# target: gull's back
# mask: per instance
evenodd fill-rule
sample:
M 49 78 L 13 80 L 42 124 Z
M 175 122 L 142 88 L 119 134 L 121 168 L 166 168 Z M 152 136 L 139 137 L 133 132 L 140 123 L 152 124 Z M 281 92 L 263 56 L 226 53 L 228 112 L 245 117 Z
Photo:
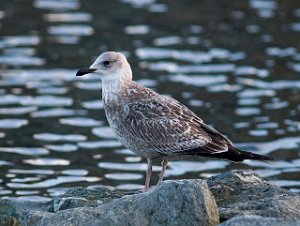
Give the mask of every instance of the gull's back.
M 211 141 L 211 137 L 207 133 L 201 126 L 203 121 L 185 106 L 174 99 L 166 96 L 160 95 L 153 91 L 135 82 L 131 82 L 130 84 L 119 91 L 118 100 L 110 103 L 105 102 L 104 107 L 110 126 L 112 127 L 120 141 L 131 150 L 141 155 L 152 158 L 166 156 L 173 157 L 183 151 L 196 148 L 204 145 Z M 220 134 L 223 143 L 214 151 L 218 152 L 227 151 L 226 143 L 229 141 Z

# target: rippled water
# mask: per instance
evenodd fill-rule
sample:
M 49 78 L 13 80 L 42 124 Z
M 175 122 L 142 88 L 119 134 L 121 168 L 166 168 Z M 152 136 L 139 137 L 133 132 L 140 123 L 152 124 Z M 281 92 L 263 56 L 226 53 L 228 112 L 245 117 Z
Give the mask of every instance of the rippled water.
M 251 168 L 274 183 L 296 191 L 300 191 L 300 45 L 300 1 L 255 0 L 241 1 L 179 1 L 133 0 L 103 1 L 95 7 L 96 1 L 62 0 L 5 1 L 1 1 L 0 17 L 0 170 L 0 196 L 19 197 L 23 199 L 46 200 L 50 196 L 55 196 L 74 186 L 89 186 L 99 184 L 116 186 L 121 189 L 139 189 L 143 184 L 146 161 L 123 147 L 115 138 L 105 119 L 101 97 L 101 82 L 96 76 L 75 77 L 76 70 L 91 63 L 99 53 L 108 50 L 122 51 L 127 55 L 133 69 L 135 80 L 164 94 L 171 95 L 188 106 L 208 123 L 227 135 L 241 148 L 272 156 L 276 160 L 270 163 L 252 161 L 236 164 L 225 161 L 205 158 L 197 160 L 187 159 L 171 162 L 166 172 L 166 179 L 206 177 L 235 168 Z M 160 168 L 158 162 L 153 171 L 159 172 Z M 156 173 L 153 177 L 154 183 L 159 178 Z

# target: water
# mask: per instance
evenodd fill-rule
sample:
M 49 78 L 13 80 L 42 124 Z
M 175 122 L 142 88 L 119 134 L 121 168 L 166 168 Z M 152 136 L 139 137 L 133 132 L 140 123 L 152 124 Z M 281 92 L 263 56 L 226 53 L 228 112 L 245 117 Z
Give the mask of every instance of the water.
M 91 63 L 99 53 L 108 50 L 122 51 L 128 58 L 132 66 L 135 80 L 163 94 L 171 95 L 188 106 L 209 124 L 228 136 L 241 148 L 272 156 L 276 160 L 271 163 L 248 161 L 236 164 L 221 160 L 202 158 L 198 160 L 186 159 L 171 162 L 166 172 L 166 179 L 187 178 L 201 178 L 237 168 L 252 169 L 275 184 L 296 191 L 300 189 L 300 75 L 300 58 L 299 33 L 300 2 L 265 0 L 231 1 L 177 1 L 135 0 L 101 1 L 101 8 L 95 1 L 61 0 L 10 1 L 2 0 L 0 12 L 0 168 L 0 196 L 42 201 L 65 192 L 68 188 L 101 184 L 112 185 L 125 190 L 139 189 L 143 186 L 146 161 L 123 147 L 115 138 L 106 120 L 101 99 L 101 81 L 95 76 L 75 77 L 76 70 Z M 153 183 L 158 179 L 159 163 L 155 163 Z

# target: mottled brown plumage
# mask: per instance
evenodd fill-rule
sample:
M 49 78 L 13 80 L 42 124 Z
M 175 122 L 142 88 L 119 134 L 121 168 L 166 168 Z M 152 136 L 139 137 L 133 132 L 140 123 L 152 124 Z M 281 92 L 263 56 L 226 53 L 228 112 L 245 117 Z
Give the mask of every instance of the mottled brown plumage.
M 188 155 L 193 156 L 204 156 L 224 158 L 234 161 L 242 161 L 245 159 L 251 159 L 266 160 L 270 158 L 249 152 L 242 151 L 233 146 L 232 142 L 222 134 L 207 125 L 187 107 L 171 97 L 161 95 L 133 81 L 132 76 L 131 69 L 124 55 L 114 52 L 107 52 L 100 55 L 90 68 L 78 70 L 77 75 L 82 75 L 88 73 L 95 73 L 100 75 L 103 85 L 103 97 L 104 107 L 108 121 L 120 142 L 132 151 L 148 159 L 148 167 L 145 188 L 146 192 L 149 188 L 149 184 L 152 171 L 152 160 L 157 159 L 163 160 L 162 164 L 163 168 L 160 177 L 160 181 L 162 180 L 164 171 L 167 165 L 167 160 Z

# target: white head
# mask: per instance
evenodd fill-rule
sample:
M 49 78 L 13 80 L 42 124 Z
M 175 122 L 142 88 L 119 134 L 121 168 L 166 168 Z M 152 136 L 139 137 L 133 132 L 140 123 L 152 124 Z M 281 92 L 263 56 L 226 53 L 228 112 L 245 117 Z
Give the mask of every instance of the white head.
M 105 52 L 100 55 L 99 56 L 91 66 L 87 68 L 83 68 L 77 71 L 76 76 L 81 76 L 85 74 L 92 73 L 99 75 L 103 82 L 104 81 L 112 81 L 116 80 L 116 81 L 132 79 L 132 72 L 129 64 L 126 58 L 122 53 L 116 52 Z

